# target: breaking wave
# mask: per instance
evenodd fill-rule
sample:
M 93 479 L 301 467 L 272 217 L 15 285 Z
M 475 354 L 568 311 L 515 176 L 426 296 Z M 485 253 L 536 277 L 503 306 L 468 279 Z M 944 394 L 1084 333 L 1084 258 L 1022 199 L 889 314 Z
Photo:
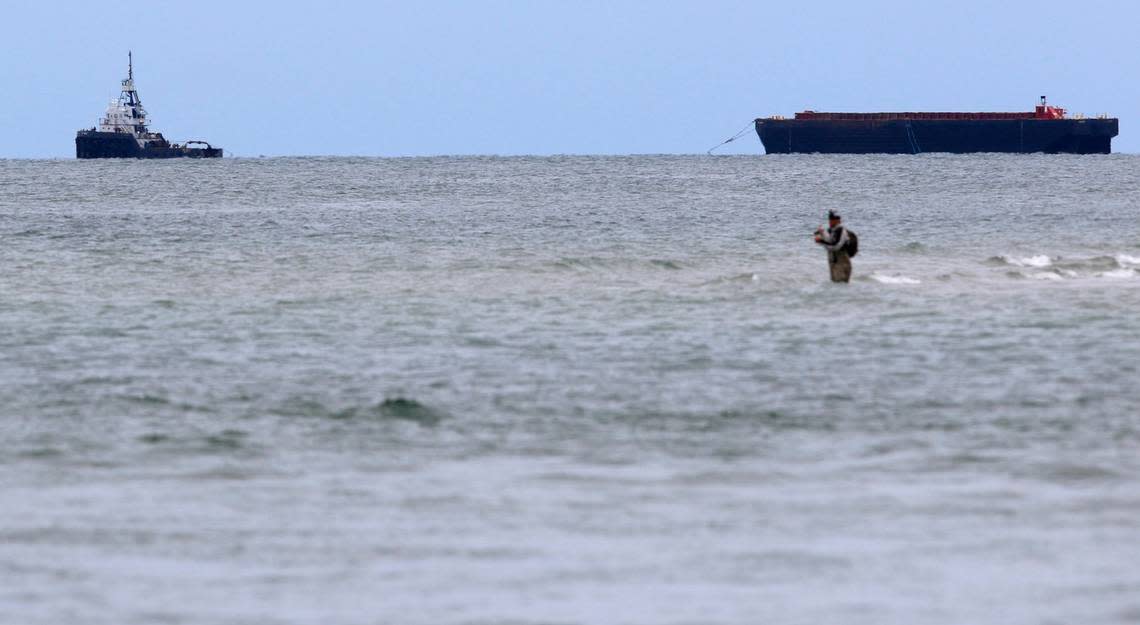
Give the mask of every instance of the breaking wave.
M 1115 269 L 1117 270 L 1108 271 L 1098 274 L 1101 277 L 1119 279 L 1133 278 L 1139 275 L 1135 269 L 1127 268 Z
M 921 284 L 920 280 L 911 277 L 895 275 L 895 276 L 876 273 L 872 273 L 869 277 L 871 279 L 882 284 L 897 285 L 914 285 Z
M 1053 264 L 1053 260 L 1049 257 L 1045 255 L 1037 255 L 1025 257 L 1018 257 L 1006 255 L 1002 255 L 993 258 L 992 260 L 1009 265 L 1017 267 L 1021 267 L 1042 268 L 1049 267 Z
M 1113 256 L 1106 255 L 1083 257 L 1050 257 L 1043 255 L 1020 257 L 1008 255 L 995 256 L 989 259 L 990 263 L 1002 266 L 1019 268 L 1021 270 L 1008 272 L 1009 277 L 1048 281 L 1059 281 L 1067 279 L 1092 277 L 1099 278 L 1121 279 L 1132 278 L 1140 275 L 1140 257 L 1124 254 L 1117 254 Z

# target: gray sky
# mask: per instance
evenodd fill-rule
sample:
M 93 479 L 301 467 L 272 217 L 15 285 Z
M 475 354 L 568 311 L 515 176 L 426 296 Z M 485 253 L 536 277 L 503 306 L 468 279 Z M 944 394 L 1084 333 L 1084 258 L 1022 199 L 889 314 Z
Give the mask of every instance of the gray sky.
M 758 117 L 802 110 L 1030 110 L 1039 94 L 1077 114 L 1110 114 L 1123 120 L 1114 151 L 1140 152 L 1140 136 L 1129 133 L 1140 106 L 1135 40 L 1140 8 L 1125 2 L 797 2 L 647 2 L 603 1 L 340 2 L 52 2 L 7 4 L 0 29 L 5 52 L 0 61 L 8 96 L 2 100 L 0 157 L 73 157 L 75 130 L 93 126 L 126 73 L 126 50 L 134 50 L 136 82 L 155 128 L 173 140 L 206 138 L 234 155 L 386 155 L 606 153 L 701 153 Z M 723 152 L 763 152 L 752 133 Z

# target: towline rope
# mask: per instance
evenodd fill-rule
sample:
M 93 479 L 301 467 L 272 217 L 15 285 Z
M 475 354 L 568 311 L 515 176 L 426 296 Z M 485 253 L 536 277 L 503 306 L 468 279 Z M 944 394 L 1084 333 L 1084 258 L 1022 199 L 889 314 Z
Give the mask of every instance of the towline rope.
M 754 122 L 751 122 L 737 133 L 731 137 L 707 150 L 707 155 L 712 155 L 712 152 L 722 146 L 734 141 L 747 133 L 754 128 Z

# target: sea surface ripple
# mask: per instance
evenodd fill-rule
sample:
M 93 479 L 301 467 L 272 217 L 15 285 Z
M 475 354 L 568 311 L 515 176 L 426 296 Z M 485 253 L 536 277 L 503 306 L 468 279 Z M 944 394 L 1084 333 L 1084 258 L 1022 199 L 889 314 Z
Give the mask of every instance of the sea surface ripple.
M 1140 608 L 1140 156 L 924 156 L 287 158 L 192 161 L 0 161 L 0 623 L 64 623 L 511 623 L 1136 623 Z M 833 286 L 810 235 L 832 208 L 861 236 L 853 283 Z

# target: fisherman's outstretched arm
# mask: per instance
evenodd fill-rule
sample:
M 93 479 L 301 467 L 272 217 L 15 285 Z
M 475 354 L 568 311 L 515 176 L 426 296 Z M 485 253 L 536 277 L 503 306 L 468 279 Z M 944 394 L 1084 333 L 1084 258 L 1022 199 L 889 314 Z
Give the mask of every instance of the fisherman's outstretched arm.
M 825 231 L 822 234 L 820 244 L 822 245 L 831 251 L 838 251 L 844 247 L 847 243 L 848 239 L 846 228 L 843 228 L 840 232 L 838 239 L 834 243 L 831 239 L 831 235 Z

